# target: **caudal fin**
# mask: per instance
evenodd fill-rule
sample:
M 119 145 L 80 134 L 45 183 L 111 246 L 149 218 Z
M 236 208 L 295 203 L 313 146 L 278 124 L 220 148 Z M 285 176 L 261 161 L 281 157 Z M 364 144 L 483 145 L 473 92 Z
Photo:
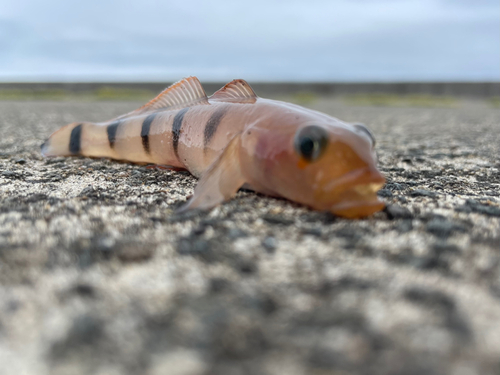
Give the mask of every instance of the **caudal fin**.
M 82 126 L 84 125 L 80 123 L 71 123 L 56 131 L 41 145 L 41 149 L 42 155 L 47 157 L 52 156 L 62 156 L 77 155 L 81 154 Z

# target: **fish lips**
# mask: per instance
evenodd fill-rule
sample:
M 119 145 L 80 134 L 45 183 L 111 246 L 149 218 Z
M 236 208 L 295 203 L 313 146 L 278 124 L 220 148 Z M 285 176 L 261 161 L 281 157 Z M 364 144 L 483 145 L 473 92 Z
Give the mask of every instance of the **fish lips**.
M 333 205 L 330 209 L 331 212 L 337 216 L 348 218 L 360 218 L 364 217 L 369 216 L 381 210 L 385 207 L 385 203 L 378 198 L 376 194 L 370 197 L 362 196 L 358 196 L 353 199 L 352 195 L 349 196 L 350 200 L 345 200 Z
M 358 218 L 368 216 L 383 209 L 386 205 L 378 198 L 377 193 L 384 185 L 385 179 L 377 169 L 368 167 L 364 167 L 350 172 L 331 182 L 326 184 L 322 190 L 322 194 L 330 196 L 328 210 L 338 216 L 349 218 Z

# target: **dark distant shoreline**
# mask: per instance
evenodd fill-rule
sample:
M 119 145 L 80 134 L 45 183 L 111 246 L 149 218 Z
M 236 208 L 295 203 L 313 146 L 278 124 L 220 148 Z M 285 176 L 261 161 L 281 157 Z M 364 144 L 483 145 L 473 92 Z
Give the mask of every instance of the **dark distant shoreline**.
M 291 93 L 305 92 L 328 96 L 378 93 L 396 95 L 436 95 L 477 98 L 488 98 L 500 96 L 500 82 L 412 82 L 390 83 L 343 83 L 327 82 L 323 83 L 271 82 L 249 82 L 260 96 L 270 96 L 287 95 Z M 0 90 L 38 91 L 59 90 L 75 93 L 92 92 L 104 87 L 116 89 L 137 90 L 144 90 L 158 92 L 169 86 L 172 82 L 124 82 L 120 83 L 114 82 L 91 82 L 85 83 L 81 82 L 69 83 L 35 83 L 24 82 L 20 83 L 0 83 Z M 210 94 L 222 87 L 226 82 L 202 82 L 206 92 Z

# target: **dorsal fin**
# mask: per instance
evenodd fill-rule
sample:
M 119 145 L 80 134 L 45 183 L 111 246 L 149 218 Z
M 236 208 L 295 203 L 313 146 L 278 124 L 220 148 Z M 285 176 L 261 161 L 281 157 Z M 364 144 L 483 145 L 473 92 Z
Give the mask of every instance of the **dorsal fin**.
M 133 116 L 160 109 L 173 108 L 181 108 L 194 105 L 209 104 L 206 94 L 200 82 L 197 77 L 187 77 L 173 84 L 160 93 L 159 95 L 138 109 L 127 114 L 119 117 L 117 119 L 130 116 Z
M 199 104 L 207 101 L 207 96 L 200 82 L 197 77 L 187 77 L 171 85 L 148 103 L 138 109 L 138 110 L 153 110 L 178 106 L 186 107 L 186 106 L 194 104 Z
M 237 79 L 230 82 L 211 96 L 210 99 L 213 100 L 228 102 L 249 103 L 253 103 L 257 100 L 257 96 L 249 84 L 245 81 L 241 79 Z

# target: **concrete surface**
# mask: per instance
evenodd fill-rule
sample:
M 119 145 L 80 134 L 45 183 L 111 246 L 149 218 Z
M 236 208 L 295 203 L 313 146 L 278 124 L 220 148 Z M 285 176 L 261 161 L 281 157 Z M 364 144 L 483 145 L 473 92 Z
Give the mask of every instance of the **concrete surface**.
M 205 214 L 178 215 L 173 212 L 191 193 L 196 180 L 185 173 L 159 171 L 112 161 L 81 158 L 41 159 L 39 145 L 51 132 L 66 123 L 81 120 L 102 121 L 138 107 L 138 102 L 0 102 L 0 374 L 9 374 L 288 374 L 460 374 L 500 374 L 500 110 L 473 101 L 458 108 L 399 108 L 349 107 L 335 100 L 321 99 L 311 105 L 344 120 L 365 122 L 377 135 L 381 168 L 389 182 L 380 193 L 388 204 L 387 210 L 365 220 L 351 221 L 312 211 L 292 203 L 242 191 L 232 201 Z

